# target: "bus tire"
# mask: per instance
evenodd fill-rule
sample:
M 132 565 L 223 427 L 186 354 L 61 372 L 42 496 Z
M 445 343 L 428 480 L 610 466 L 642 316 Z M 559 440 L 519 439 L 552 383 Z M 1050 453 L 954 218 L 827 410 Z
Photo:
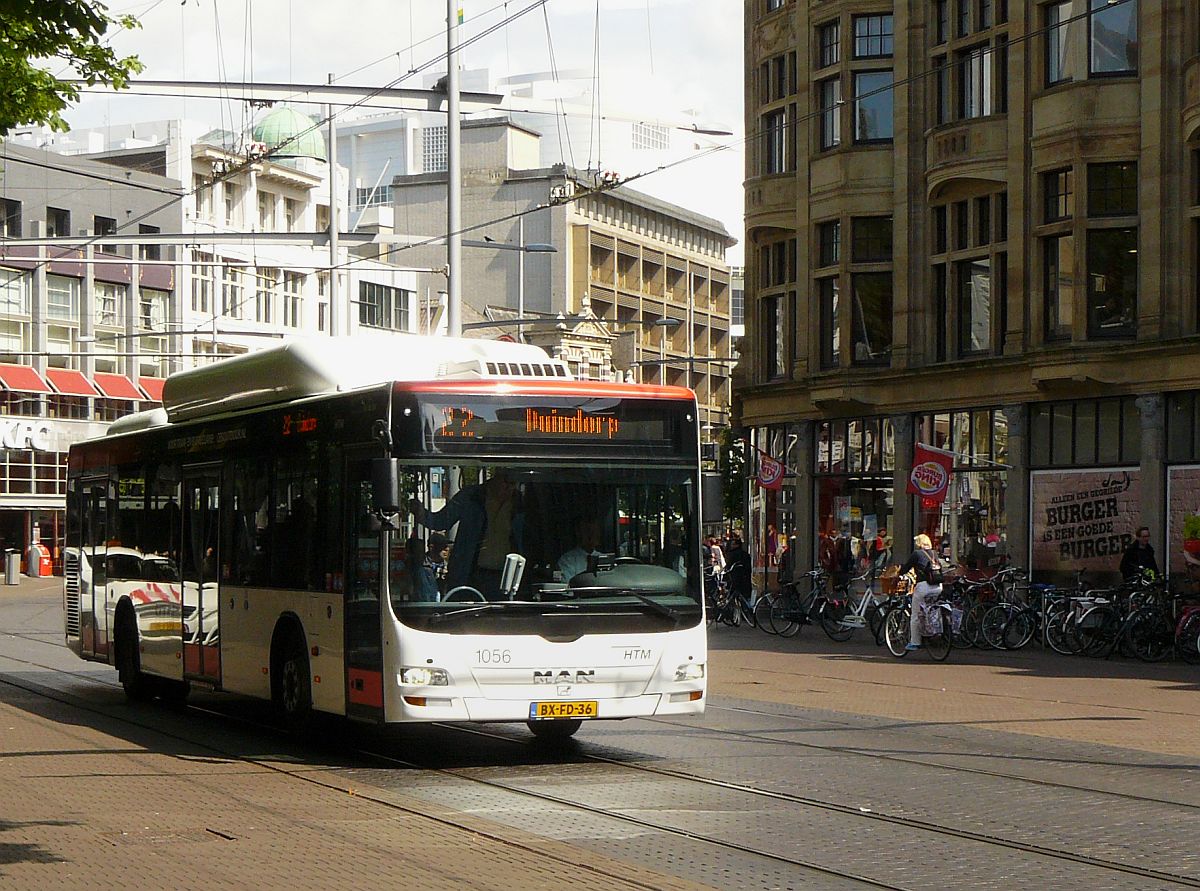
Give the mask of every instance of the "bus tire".
M 176 680 L 165 678 L 158 678 L 157 683 L 159 696 L 166 705 L 174 707 L 179 707 L 184 705 L 190 692 L 190 682 L 183 680 Z
M 530 730 L 536 739 L 547 742 L 562 742 L 572 737 L 580 728 L 582 724 L 581 719 L 562 719 L 560 720 L 544 720 L 527 722 Z
M 154 694 L 154 679 L 143 673 L 140 668 L 140 656 L 137 626 L 131 607 L 125 606 L 118 610 L 114 639 L 115 661 L 120 681 L 127 698 L 131 701 L 142 702 L 152 699 Z
M 303 732 L 310 728 L 312 716 L 311 677 L 308 657 L 301 631 L 293 628 L 277 635 L 272 655 L 272 696 L 277 712 L 289 730 L 296 732 Z

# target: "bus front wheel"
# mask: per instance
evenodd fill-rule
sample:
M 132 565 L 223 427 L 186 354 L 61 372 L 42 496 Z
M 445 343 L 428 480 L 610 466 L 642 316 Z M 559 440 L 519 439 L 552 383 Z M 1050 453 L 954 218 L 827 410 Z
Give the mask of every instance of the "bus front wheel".
M 291 633 L 284 639 L 276 661 L 278 667 L 277 680 L 274 686 L 274 697 L 277 710 L 287 726 L 294 731 L 303 731 L 309 724 L 312 710 L 310 670 L 307 653 L 302 641 L 297 634 Z
M 119 615 L 115 639 L 115 660 L 120 682 L 128 699 L 132 701 L 149 701 L 153 696 L 153 680 L 141 671 L 138 634 L 136 621 L 128 610 L 122 610 Z

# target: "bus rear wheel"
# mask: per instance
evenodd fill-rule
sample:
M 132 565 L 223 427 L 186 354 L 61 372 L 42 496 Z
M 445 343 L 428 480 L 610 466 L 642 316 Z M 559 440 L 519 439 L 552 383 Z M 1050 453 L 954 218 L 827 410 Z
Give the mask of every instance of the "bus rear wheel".
M 544 720 L 527 722 L 530 730 L 537 739 L 549 742 L 560 742 L 571 738 L 580 728 L 583 720 L 577 719 L 562 719 L 560 720 Z
M 122 611 L 118 620 L 115 638 L 115 660 L 121 685 L 128 699 L 132 701 L 143 702 L 152 699 L 154 694 L 154 679 L 141 672 L 138 634 L 135 620 L 128 611 Z

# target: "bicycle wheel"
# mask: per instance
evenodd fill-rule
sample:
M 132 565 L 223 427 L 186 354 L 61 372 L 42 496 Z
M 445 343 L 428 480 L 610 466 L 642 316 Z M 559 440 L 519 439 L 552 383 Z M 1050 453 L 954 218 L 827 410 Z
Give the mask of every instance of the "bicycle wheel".
M 953 646 L 952 641 L 951 615 L 949 609 L 944 607 L 938 607 L 941 614 L 942 628 L 940 633 L 925 637 L 922 642 L 924 647 L 935 661 L 946 661 Z
M 1019 650 L 1028 644 L 1033 637 L 1036 630 L 1036 621 L 1033 614 L 1027 609 L 1018 609 L 1010 618 L 1004 630 L 1003 641 L 1006 649 L 1013 650 Z
M 755 605 L 754 612 L 755 625 L 766 634 L 778 634 L 771 622 L 770 617 L 774 602 L 781 597 L 779 593 L 761 595 Z
M 1171 653 L 1174 644 L 1172 631 L 1166 618 L 1157 608 L 1147 607 L 1136 611 L 1130 618 L 1128 622 L 1127 638 L 1133 653 L 1140 661 L 1151 662 L 1163 661 Z
M 1045 632 L 1047 642 L 1052 649 L 1061 654 L 1072 655 L 1079 651 L 1073 635 L 1068 628 L 1071 614 L 1062 601 L 1048 605 L 1045 615 Z
M 996 604 L 990 601 L 975 601 L 964 615 L 962 623 L 962 634 L 973 646 L 983 649 L 987 649 L 991 647 L 984 639 L 981 632 L 982 617 Z
M 727 625 L 731 627 L 737 627 L 740 623 L 740 611 L 737 596 L 731 594 L 726 599 L 723 607 L 721 619 Z
M 798 601 L 795 595 L 791 594 L 777 598 L 772 604 L 769 617 L 770 624 L 775 633 L 782 637 L 787 638 L 793 637 L 799 632 L 801 624 L 797 616 L 799 609 Z
M 910 611 L 908 606 L 895 608 L 888 612 L 885 623 L 884 637 L 889 651 L 894 656 L 902 658 L 907 654 L 907 646 L 910 635 Z
M 882 635 L 884 624 L 886 617 L 886 610 L 877 603 L 872 603 L 867 606 L 866 617 L 867 625 L 871 634 L 874 639 L 877 646 L 882 644 Z
M 1120 619 L 1113 608 L 1107 605 L 1091 607 L 1080 617 L 1076 633 L 1081 643 L 1081 652 L 1085 655 L 1103 658 L 1109 656 L 1116 646 L 1121 625 Z
M 1005 649 L 1005 629 L 1011 617 L 1012 606 L 1003 603 L 999 603 L 994 605 L 983 614 L 979 624 L 979 634 L 987 648 Z
M 1200 663 L 1200 612 L 1193 612 L 1183 619 L 1175 634 L 1175 645 L 1181 657 L 1190 664 Z
M 826 600 L 821 605 L 819 615 L 821 627 L 830 639 L 836 642 L 843 642 L 849 639 L 853 634 L 854 626 L 847 627 L 843 620 L 849 611 L 847 602 L 842 600 Z
M 745 622 L 748 626 L 752 628 L 756 627 L 756 622 L 755 609 L 748 600 L 738 595 L 736 606 L 741 615 L 741 621 Z

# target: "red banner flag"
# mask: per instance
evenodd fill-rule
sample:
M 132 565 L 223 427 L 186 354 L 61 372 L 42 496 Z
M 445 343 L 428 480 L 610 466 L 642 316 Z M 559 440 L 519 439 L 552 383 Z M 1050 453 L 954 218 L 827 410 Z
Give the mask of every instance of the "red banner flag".
M 782 485 L 785 470 L 785 466 L 762 450 L 758 450 L 759 467 L 757 479 L 759 486 L 765 489 L 778 490 Z
M 914 449 L 913 466 L 909 476 L 907 493 L 921 495 L 923 505 L 939 505 L 946 499 L 953 462 L 953 454 L 917 442 Z

